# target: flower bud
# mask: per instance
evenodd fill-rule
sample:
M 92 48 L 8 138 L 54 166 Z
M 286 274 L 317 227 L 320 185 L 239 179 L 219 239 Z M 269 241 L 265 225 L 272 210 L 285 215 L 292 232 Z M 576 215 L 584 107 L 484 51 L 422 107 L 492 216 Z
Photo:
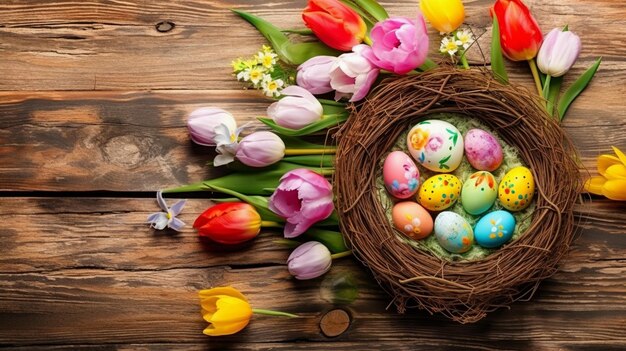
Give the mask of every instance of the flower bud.
M 332 262 L 331 253 L 321 242 L 311 241 L 298 246 L 290 255 L 287 262 L 289 272 L 297 279 L 302 280 L 312 279 L 320 276 L 326 273 L 331 268 Z
M 191 138 L 197 144 L 208 146 L 214 146 L 218 143 L 215 140 L 215 128 L 222 124 L 226 126 L 231 134 L 238 128 L 235 120 L 231 114 L 221 109 L 203 107 L 195 110 L 188 116 L 187 125 Z
M 324 94 L 333 91 L 333 89 L 330 85 L 330 71 L 337 57 L 329 56 L 316 56 L 304 62 L 298 67 L 297 78 L 297 85 L 304 88 L 313 94 Z
M 216 242 L 224 244 L 238 244 L 253 239 L 259 234 L 261 226 L 261 217 L 254 207 L 246 203 L 240 202 L 226 202 L 211 207 L 202 213 L 194 222 L 193 227 L 198 230 L 200 236 L 207 237 Z
M 332 48 L 343 51 L 349 51 L 354 46 L 362 42 L 366 34 L 367 30 L 366 24 L 360 16 L 352 9 L 338 0 L 309 0 L 308 5 L 302 12 L 302 17 L 307 27 L 309 27 L 320 40 Z
M 274 133 L 266 131 L 261 131 L 250 134 L 242 139 L 238 146 L 236 154 L 236 158 L 243 163 L 251 167 L 263 167 L 268 166 L 279 161 L 283 158 L 285 151 L 285 146 L 283 141 Z
M 581 50 L 581 40 L 577 35 L 569 31 L 565 31 L 555 28 L 546 35 L 537 57 L 537 65 L 542 72 L 553 77 L 558 77 L 563 75 L 569 70 L 576 60 Z
M 442 33 L 450 33 L 456 30 L 463 22 L 465 18 L 464 6 L 460 0 L 420 0 L 420 9 L 433 27 Z
M 286 96 L 269 106 L 267 111 L 268 115 L 279 125 L 286 128 L 295 129 L 300 129 L 312 123 L 320 120 L 323 115 L 323 108 L 321 104 L 310 92 L 303 88 L 298 86 L 289 86 L 282 91 L 282 94 Z

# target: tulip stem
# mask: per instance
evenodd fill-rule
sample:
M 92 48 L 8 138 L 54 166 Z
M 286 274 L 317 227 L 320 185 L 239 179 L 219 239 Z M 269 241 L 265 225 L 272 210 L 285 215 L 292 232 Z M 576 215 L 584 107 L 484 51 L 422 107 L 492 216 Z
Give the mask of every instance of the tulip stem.
M 372 42 L 370 38 L 366 35 L 363 40 L 367 45 L 372 46 Z
M 287 317 L 294 318 L 298 318 L 299 316 L 294 314 L 278 311 L 264 309 L 260 309 L 254 308 L 252 310 L 253 313 L 265 315 L 276 316 Z
M 349 256 L 352 254 L 352 251 L 350 250 L 346 251 L 333 254 L 331 256 L 332 259 L 336 259 Z
M 543 91 L 541 85 L 541 83 L 536 64 L 534 59 L 529 59 L 528 62 L 534 79 L 535 83 L 539 96 L 543 96 Z
M 285 149 L 285 155 L 287 156 L 302 155 L 314 155 L 335 154 L 336 152 L 336 148 L 328 147 L 329 148 L 309 149 Z
M 272 228 L 282 228 L 283 226 L 283 225 L 277 222 L 271 221 L 261 221 L 261 227 Z

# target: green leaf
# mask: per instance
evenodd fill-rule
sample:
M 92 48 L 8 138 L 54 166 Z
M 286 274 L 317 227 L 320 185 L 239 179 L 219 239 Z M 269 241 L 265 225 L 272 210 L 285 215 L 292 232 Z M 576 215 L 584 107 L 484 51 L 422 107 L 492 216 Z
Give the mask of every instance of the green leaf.
M 388 18 L 389 16 L 385 9 L 375 0 L 351 0 L 358 6 L 368 13 L 378 21 L 382 21 Z
M 335 155 L 303 155 L 301 156 L 288 156 L 283 158 L 283 162 L 286 162 L 313 167 L 332 168 L 334 167 Z
M 319 173 L 319 167 L 310 167 L 284 162 L 280 162 L 265 168 L 251 168 L 245 169 L 217 178 L 206 180 L 202 182 L 176 188 L 164 190 L 164 193 L 208 191 L 210 187 L 215 186 L 232 190 L 247 195 L 266 195 L 265 188 L 277 188 L 280 178 L 287 172 L 299 168 L 305 168 L 310 169 Z
M 438 66 L 435 62 L 430 59 L 427 58 L 425 61 L 418 69 L 425 72 L 431 69 L 437 68 Z
M 243 201 L 255 207 L 262 219 L 266 221 L 270 221 L 282 223 L 285 219 L 275 214 L 270 210 L 268 205 L 269 199 L 268 197 L 258 196 L 250 196 L 239 193 L 230 189 L 217 186 L 211 185 L 206 187 L 210 190 L 234 196 Z
M 508 77 L 504 63 L 504 60 L 501 49 L 500 38 L 499 24 L 498 23 L 497 16 L 493 16 L 492 32 L 491 49 L 491 66 L 493 74 L 496 79 L 502 83 L 507 84 L 508 82 Z
M 333 254 L 336 253 L 344 252 L 349 250 L 346 245 L 343 236 L 340 232 L 333 231 L 316 228 L 311 228 L 297 238 L 300 239 L 304 239 L 304 241 L 310 241 L 312 240 L 317 241 L 325 245 Z
M 322 144 L 314 143 L 306 141 L 301 138 L 297 137 L 281 135 L 280 137 L 283 141 L 287 149 L 315 149 L 330 148 L 330 146 L 326 146 Z
M 346 5 L 348 6 L 356 12 L 363 20 L 366 25 L 367 29 L 367 33 L 369 33 L 377 21 L 373 16 L 368 13 L 358 5 L 355 1 L 351 0 L 339 0 L 342 2 Z
M 582 93 L 594 76 L 599 67 L 601 63 L 602 58 L 600 56 L 593 65 L 578 78 L 564 93 L 560 99 L 558 105 L 558 114 L 561 120 L 563 119 L 569 107 L 574 100 Z
M 547 111 L 550 116 L 552 116 L 554 112 L 554 106 L 559 95 L 562 83 L 563 78 L 562 76 L 560 77 L 554 77 L 552 78 L 550 83 L 547 107 Z
M 314 35 L 314 34 L 312 30 L 307 28 L 302 28 L 304 29 L 287 29 L 281 30 L 281 32 L 286 33 L 304 35 Z
M 336 102 L 332 100 L 318 99 L 318 101 L 322 104 L 323 110 L 323 114 L 329 116 L 327 115 L 342 114 L 349 114 L 349 111 L 347 111 L 345 103 Z
M 275 123 L 272 119 L 268 118 L 258 118 L 258 120 L 265 124 L 278 133 L 282 135 L 291 136 L 302 136 L 311 134 L 331 127 L 336 126 L 346 121 L 348 117 L 347 111 L 346 113 L 331 115 L 327 116 L 321 120 L 313 123 L 307 126 L 297 130 L 292 129 L 283 127 Z
M 328 55 L 337 56 L 341 53 L 332 49 L 320 42 L 294 43 L 290 42 L 287 36 L 279 29 L 270 23 L 254 15 L 233 9 L 232 11 L 253 25 L 270 43 L 281 60 L 289 64 L 298 65 L 312 57 L 322 55 Z

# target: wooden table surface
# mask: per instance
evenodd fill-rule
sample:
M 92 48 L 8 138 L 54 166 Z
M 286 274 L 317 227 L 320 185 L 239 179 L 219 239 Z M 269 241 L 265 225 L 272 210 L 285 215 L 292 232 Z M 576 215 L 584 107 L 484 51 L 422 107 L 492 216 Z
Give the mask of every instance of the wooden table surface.
M 290 250 L 271 242 L 281 235 L 276 232 L 263 232 L 247 249 L 229 253 L 206 250 L 189 224 L 181 234 L 149 230 L 145 216 L 158 210 L 153 191 L 198 181 L 213 175 L 204 164 L 214 156 L 210 149 L 191 144 L 184 124 L 187 114 L 200 106 L 216 106 L 231 111 L 241 123 L 262 115 L 270 102 L 255 91 L 246 90 L 231 76 L 229 63 L 236 57 L 253 55 L 264 42 L 253 28 L 228 11 L 230 7 L 252 12 L 286 28 L 300 27 L 299 13 L 306 1 L 171 0 L 167 1 L 119 0 L 3 0 L 0 4 L 0 268 L 0 346 L 16 350 L 113 349 L 177 349 L 306 350 L 423 349 L 626 350 L 626 205 L 595 197 L 576 207 L 581 233 L 555 276 L 545 281 L 530 301 L 516 303 L 472 325 L 460 325 L 415 309 L 401 316 L 388 306 L 391 299 L 380 290 L 366 270 L 349 257 L 336 262 L 330 273 L 316 280 L 300 282 L 290 277 L 284 264 Z M 566 24 L 582 37 L 583 49 L 573 75 L 577 76 L 599 56 L 605 58 L 594 82 L 572 107 L 564 125 L 581 152 L 583 164 L 594 173 L 596 157 L 614 145 L 626 149 L 626 6 L 619 0 L 527 0 L 544 32 Z M 301 314 L 297 320 L 259 316 L 239 335 L 219 338 L 205 337 L 196 291 L 216 285 L 231 285 L 243 291 L 256 307 L 282 310 Z M 485 34 L 479 43 L 487 50 L 490 34 L 489 1 L 466 0 L 467 21 L 478 34 Z M 383 1 L 392 16 L 412 14 L 417 10 L 417 0 Z M 190 224 L 210 204 L 206 198 L 191 199 L 180 218 Z M 527 66 L 508 63 L 513 81 L 533 87 Z M 341 299 L 337 291 L 350 285 L 359 294 L 355 301 Z M 431 43 L 431 52 L 436 56 L 437 42 Z

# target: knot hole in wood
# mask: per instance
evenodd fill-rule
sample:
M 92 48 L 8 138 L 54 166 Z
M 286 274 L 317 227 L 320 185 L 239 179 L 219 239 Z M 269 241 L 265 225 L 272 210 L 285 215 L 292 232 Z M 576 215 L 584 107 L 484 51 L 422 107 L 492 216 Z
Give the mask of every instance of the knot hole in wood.
M 336 337 L 344 333 L 349 327 L 351 323 L 351 318 L 347 311 L 340 309 L 334 309 L 329 311 L 321 318 L 320 323 L 320 328 L 323 334 L 327 337 Z
M 170 31 L 175 28 L 175 23 L 171 21 L 167 20 L 159 22 L 155 25 L 156 30 L 161 33 L 165 33 Z

